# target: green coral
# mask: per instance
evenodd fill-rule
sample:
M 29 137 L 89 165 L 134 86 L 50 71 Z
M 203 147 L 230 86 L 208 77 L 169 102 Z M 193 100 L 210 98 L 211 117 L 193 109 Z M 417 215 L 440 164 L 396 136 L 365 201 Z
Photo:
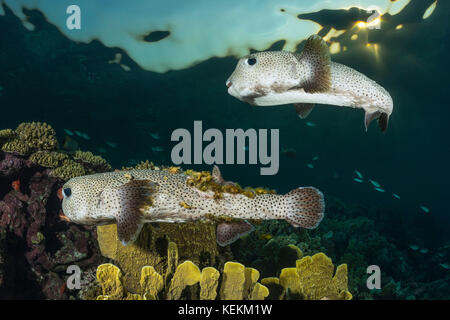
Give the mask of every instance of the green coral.
M 56 133 L 54 129 L 47 123 L 35 122 L 29 123 L 22 123 L 16 128 L 15 132 L 18 137 L 18 139 L 25 143 L 32 151 L 52 151 L 58 149 L 58 143 L 56 137 Z
M 49 168 L 56 168 L 62 164 L 64 160 L 68 159 L 67 155 L 63 153 L 52 151 L 53 152 L 43 151 L 37 151 L 31 155 L 29 159 L 33 162 L 38 164 L 41 166 Z
M 66 159 L 65 161 L 64 159 L 62 166 L 54 169 L 51 172 L 52 175 L 56 177 L 60 178 L 64 180 L 69 180 L 69 179 L 74 177 L 86 175 L 86 171 L 85 169 L 81 164 L 70 159 Z
M 107 161 L 100 156 L 97 156 L 88 151 L 87 152 L 78 150 L 73 155 L 74 159 L 79 161 L 91 169 L 95 172 L 103 172 L 110 171 L 113 169 L 112 168 Z
M 0 142 L 1 150 L 5 152 L 17 154 L 23 156 L 29 156 L 30 161 L 43 167 L 53 169 L 50 173 L 54 176 L 64 180 L 79 176 L 101 172 L 111 171 L 113 169 L 106 160 L 89 152 L 77 151 L 73 153 L 66 153 L 58 151 L 58 144 L 55 131 L 49 124 L 38 122 L 20 123 L 15 130 L 8 129 L 0 130 Z
M 18 154 L 24 156 L 28 155 L 31 151 L 30 147 L 24 142 L 20 140 L 16 139 L 14 139 L 4 143 L 1 149 L 5 152 L 13 153 Z

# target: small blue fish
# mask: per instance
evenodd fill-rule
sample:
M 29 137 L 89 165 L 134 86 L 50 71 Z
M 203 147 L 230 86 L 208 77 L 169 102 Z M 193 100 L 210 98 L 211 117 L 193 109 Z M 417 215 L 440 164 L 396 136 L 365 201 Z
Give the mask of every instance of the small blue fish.
M 106 144 L 107 145 L 112 148 L 116 148 L 117 146 L 117 144 L 112 142 L 107 141 Z
M 352 179 L 356 182 L 361 183 L 363 183 L 363 180 L 362 180 L 358 178 L 357 178 Z
M 107 152 L 107 150 L 101 147 L 97 148 L 96 147 L 97 152 L 102 153 L 103 153 L 103 154 Z
M 160 152 L 164 151 L 164 148 L 160 146 L 153 146 L 152 149 L 153 152 Z
M 82 137 L 83 137 L 83 133 L 79 131 L 75 130 L 74 131 L 74 132 L 77 136 Z
M 363 175 L 357 170 L 354 170 L 354 172 L 358 177 L 359 179 L 363 179 Z
M 72 136 L 75 134 L 70 130 L 68 129 L 64 129 L 64 131 L 67 135 Z
M 376 189 L 374 190 L 381 192 L 385 192 L 385 190 L 381 188 L 377 187 L 373 189 Z
M 440 266 L 447 270 L 450 270 L 450 264 L 448 263 L 441 263 Z
M 369 180 L 372 184 L 374 186 L 378 188 L 382 186 L 376 181 L 369 179 Z
M 309 163 L 307 165 L 308 168 L 313 169 L 314 167 L 314 165 Z
M 419 248 L 419 246 L 415 245 L 410 245 L 410 248 L 415 251 L 417 251 Z
M 400 199 L 400 196 L 394 193 L 391 194 L 395 197 L 395 198 Z
M 154 133 L 150 133 L 150 135 L 153 139 L 158 140 L 160 139 L 160 137 L 158 133 L 156 132 Z
M 419 251 L 419 252 L 423 254 L 425 254 L 429 252 L 430 251 L 426 248 L 424 248 Z
M 318 156 L 314 156 L 312 159 L 314 161 L 316 161 L 320 158 Z
M 307 124 L 306 125 L 309 127 L 316 127 L 316 124 L 313 122 L 309 121 L 305 123 Z
M 429 213 L 430 212 L 429 208 L 428 208 L 424 206 L 420 206 L 420 207 L 425 213 Z

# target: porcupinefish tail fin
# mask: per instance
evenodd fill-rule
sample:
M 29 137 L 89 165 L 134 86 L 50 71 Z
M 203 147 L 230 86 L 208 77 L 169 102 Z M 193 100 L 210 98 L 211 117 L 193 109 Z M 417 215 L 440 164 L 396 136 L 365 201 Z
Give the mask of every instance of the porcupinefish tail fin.
M 217 225 L 216 233 L 216 237 L 217 243 L 221 246 L 226 246 L 234 242 L 240 238 L 252 232 L 254 228 L 249 222 L 245 221 L 241 221 L 237 222 L 222 222 Z
M 387 113 L 384 113 L 379 111 L 371 112 L 367 112 L 366 110 L 364 122 L 366 131 L 367 133 L 368 129 L 368 128 L 371 122 L 376 119 L 378 120 L 378 125 L 382 132 L 386 131 L 388 126 L 389 116 Z
M 117 231 L 119 240 L 125 245 L 132 243 L 136 240 L 142 228 L 144 222 L 143 215 L 143 211 L 151 205 L 151 195 L 154 191 L 156 184 L 147 180 L 130 180 L 130 181 L 118 187 L 113 187 L 105 189 L 101 195 L 101 201 L 108 206 L 109 209 L 114 211 L 117 223 Z
M 281 207 L 284 212 L 286 220 L 295 227 L 302 227 L 308 229 L 314 229 L 319 225 L 324 216 L 325 204 L 323 194 L 317 189 L 313 187 L 300 187 L 289 192 L 283 196 L 284 200 Z

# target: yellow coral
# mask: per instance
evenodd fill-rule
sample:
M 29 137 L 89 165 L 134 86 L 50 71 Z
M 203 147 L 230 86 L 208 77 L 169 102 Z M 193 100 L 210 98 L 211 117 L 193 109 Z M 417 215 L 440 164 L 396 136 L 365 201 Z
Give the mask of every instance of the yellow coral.
M 259 283 L 255 283 L 255 284 L 249 297 L 249 300 L 264 300 L 269 294 L 269 289 L 265 286 Z
M 280 284 L 282 285 L 285 290 L 289 290 L 289 292 L 296 295 L 301 293 L 301 289 L 300 278 L 299 276 L 296 268 L 285 268 L 281 270 L 281 271 L 279 279 Z
M 183 290 L 188 286 L 192 286 L 200 281 L 201 273 L 199 268 L 195 264 L 188 260 L 184 262 L 178 266 L 172 279 L 170 285 L 167 295 L 168 300 L 180 299 Z
M 156 298 L 158 294 L 163 288 L 164 284 L 162 276 L 158 273 L 155 270 L 152 266 L 146 266 L 142 268 L 141 275 L 140 284 L 143 294 L 147 294 L 152 297 Z
M 200 280 L 200 300 L 213 300 L 217 297 L 217 292 L 218 282 L 220 275 L 219 271 L 212 267 L 207 267 L 202 270 Z
M 286 268 L 281 271 L 280 278 L 280 283 L 285 289 L 289 289 L 288 293 L 299 294 L 301 298 L 310 300 L 329 299 L 351 299 L 351 295 L 348 291 L 347 284 L 348 280 L 347 275 L 347 265 L 342 265 L 337 268 L 336 274 L 333 278 L 334 266 L 330 258 L 323 253 L 319 253 L 312 256 L 307 256 L 296 261 L 296 268 Z
M 252 292 L 254 287 L 258 280 L 260 275 L 259 271 L 253 268 L 245 268 L 244 272 L 245 276 L 244 289 L 244 297 L 245 299 L 250 296 Z
M 122 274 L 119 268 L 109 263 L 98 266 L 96 276 L 97 274 L 97 279 L 100 284 L 102 288 L 103 296 L 108 296 L 109 299 L 121 299 L 124 295 L 124 289 L 121 282 Z
M 222 300 L 242 300 L 244 296 L 245 270 L 244 265 L 234 262 L 227 262 L 224 266 L 223 277 L 220 295 Z

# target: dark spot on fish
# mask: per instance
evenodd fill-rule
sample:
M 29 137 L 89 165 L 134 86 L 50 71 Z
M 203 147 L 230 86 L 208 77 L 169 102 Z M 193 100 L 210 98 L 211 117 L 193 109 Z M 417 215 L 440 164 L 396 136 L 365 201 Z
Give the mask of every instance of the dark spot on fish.
M 162 40 L 170 35 L 170 31 L 152 31 L 147 35 L 143 37 L 143 40 L 147 42 L 157 42 Z

